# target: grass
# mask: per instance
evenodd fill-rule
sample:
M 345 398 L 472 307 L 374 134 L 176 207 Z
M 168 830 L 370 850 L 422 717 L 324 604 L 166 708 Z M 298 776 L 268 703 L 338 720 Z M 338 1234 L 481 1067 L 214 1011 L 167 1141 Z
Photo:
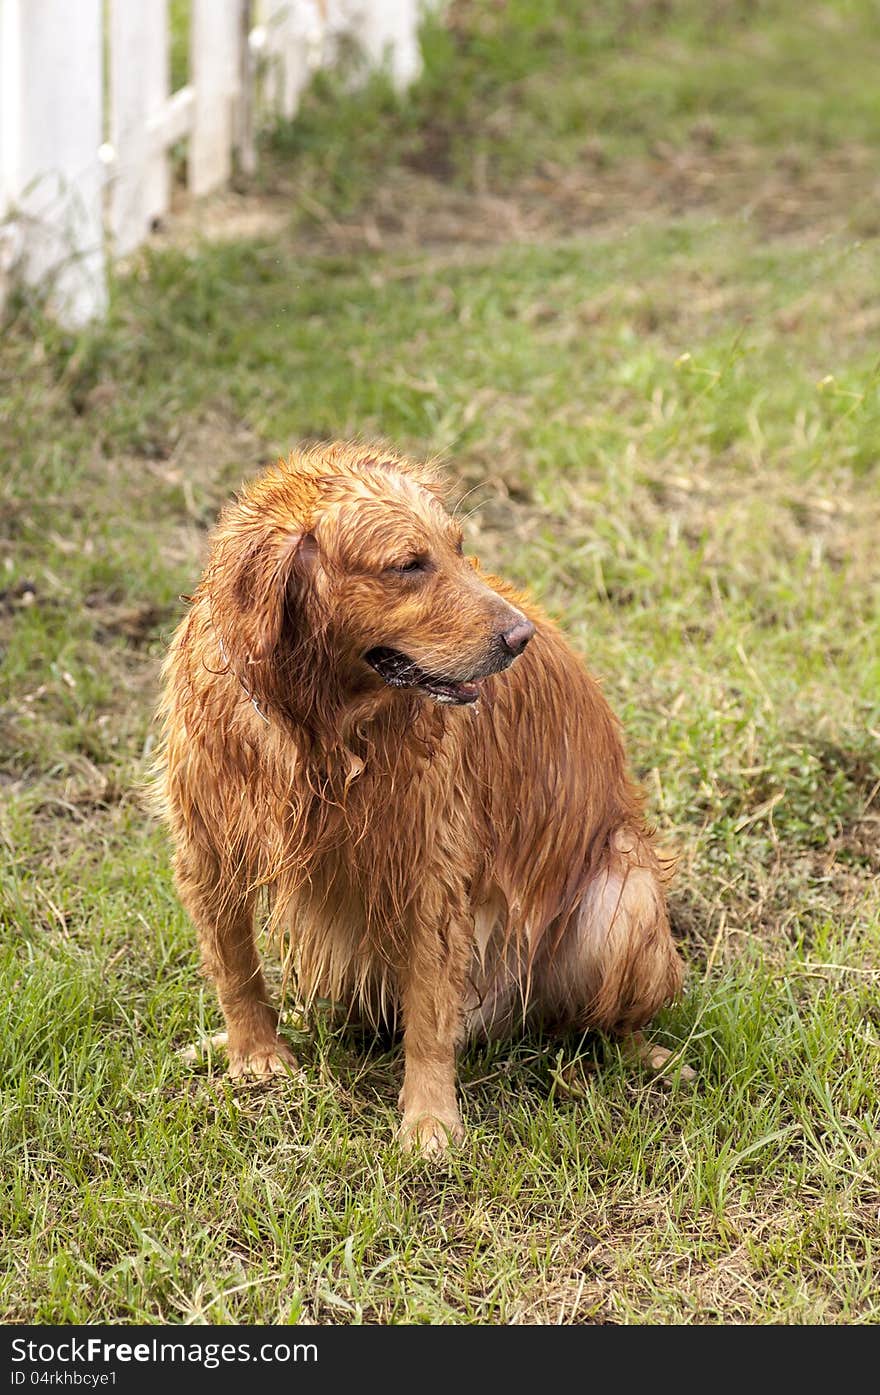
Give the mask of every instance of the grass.
M 201 242 L 170 238 L 119 277 L 108 322 L 73 337 L 24 300 L 12 307 L 0 352 L 0 652 L 0 992 L 4 1002 L 0 1314 L 6 1322 L 877 1322 L 880 771 L 878 246 L 865 205 L 849 197 L 877 97 L 865 75 L 878 43 L 867 6 L 718 5 L 711 30 L 691 5 L 619 7 L 517 1 L 453 6 L 449 31 L 430 30 L 427 74 L 406 107 L 377 84 L 348 97 L 319 86 L 264 165 L 264 190 L 240 198 L 275 218 L 273 235 Z M 221 1022 L 171 886 L 165 837 L 144 811 L 139 791 L 152 743 L 158 665 L 220 503 L 245 475 L 296 440 L 349 434 L 382 435 L 413 451 L 446 454 L 474 551 L 530 588 L 560 617 L 620 712 L 662 836 L 681 853 L 672 911 L 691 968 L 687 996 L 655 1026 L 700 1072 L 693 1091 L 640 1076 L 601 1041 L 531 1041 L 469 1054 L 461 1068 L 468 1141 L 440 1171 L 401 1159 L 393 1141 L 400 1058 L 392 1047 L 337 1032 L 319 1015 L 309 1035 L 289 1028 L 307 1070 L 303 1087 L 232 1088 L 218 1063 L 192 1068 L 175 1051 Z M 595 117 L 606 150 L 583 149 Z M 681 197 L 679 168 L 703 191 Z M 743 210 L 742 183 L 764 194 Z

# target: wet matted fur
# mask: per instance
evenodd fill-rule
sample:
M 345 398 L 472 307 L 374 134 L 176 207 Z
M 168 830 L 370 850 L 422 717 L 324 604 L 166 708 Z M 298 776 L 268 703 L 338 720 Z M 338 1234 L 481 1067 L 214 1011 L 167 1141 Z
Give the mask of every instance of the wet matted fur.
M 248 486 L 220 517 L 204 574 L 166 662 L 159 792 L 175 845 L 175 883 L 198 929 L 206 971 L 215 981 L 226 1022 L 231 1073 L 265 1075 L 293 1064 L 267 996 L 254 936 L 261 903 L 269 906 L 269 927 L 282 933 L 298 999 L 330 998 L 357 1015 L 401 1023 L 404 1043 L 403 1138 L 407 1146 L 438 1152 L 462 1133 L 455 1088 L 455 1051 L 469 1035 L 511 1032 L 531 1016 L 550 1024 L 600 1028 L 630 1038 L 680 989 L 681 963 L 670 935 L 660 861 L 627 768 L 621 732 L 600 689 L 554 624 L 527 599 L 462 555 L 462 529 L 446 511 L 434 469 L 385 451 L 339 443 L 292 454 Z

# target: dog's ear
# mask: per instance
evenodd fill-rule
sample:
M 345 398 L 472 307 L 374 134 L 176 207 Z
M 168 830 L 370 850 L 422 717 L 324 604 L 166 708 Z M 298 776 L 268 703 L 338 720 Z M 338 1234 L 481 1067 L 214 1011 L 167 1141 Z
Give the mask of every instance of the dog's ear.
M 317 544 L 313 534 L 295 531 L 281 534 L 275 529 L 266 528 L 251 532 L 245 541 L 239 537 L 227 540 L 215 562 L 212 589 L 213 615 L 227 654 L 243 678 L 242 667 L 262 664 L 274 654 L 286 629 L 294 634 L 300 629 L 304 596 L 317 560 Z

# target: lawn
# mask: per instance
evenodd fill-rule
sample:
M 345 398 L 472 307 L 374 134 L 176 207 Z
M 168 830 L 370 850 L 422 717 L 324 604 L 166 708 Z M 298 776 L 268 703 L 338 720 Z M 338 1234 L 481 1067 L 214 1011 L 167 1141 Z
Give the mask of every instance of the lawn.
M 5 1026 L 0 1041 L 0 1319 L 37 1322 L 864 1323 L 878 1322 L 880 1055 L 880 222 L 876 168 L 880 31 L 872 4 L 471 2 L 428 27 L 426 76 L 403 104 L 376 81 L 354 96 L 323 78 L 296 123 L 268 140 L 259 181 L 204 208 L 200 238 L 187 210 L 117 277 L 108 321 L 76 336 L 57 329 L 25 298 L 10 306 L 0 349 L 0 988 Z M 299 441 L 352 434 L 445 458 L 472 552 L 531 590 L 563 623 L 622 717 L 653 819 L 680 859 L 671 910 L 689 967 L 688 991 L 653 1029 L 699 1072 L 695 1087 L 649 1079 L 602 1040 L 531 1040 L 469 1053 L 460 1070 L 468 1141 L 440 1167 L 402 1158 L 395 1143 L 398 1048 L 290 1015 L 305 1082 L 233 1087 L 217 1059 L 194 1067 L 178 1053 L 222 1022 L 171 883 L 167 842 L 144 805 L 160 662 L 222 500 L 265 461 Z

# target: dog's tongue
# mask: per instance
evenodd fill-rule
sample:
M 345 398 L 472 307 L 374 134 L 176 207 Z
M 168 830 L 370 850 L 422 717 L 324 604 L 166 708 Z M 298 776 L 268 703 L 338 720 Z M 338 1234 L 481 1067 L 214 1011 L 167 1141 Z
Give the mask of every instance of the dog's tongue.
M 463 682 L 453 685 L 457 695 L 462 702 L 471 702 L 476 700 L 479 695 L 479 686 L 477 682 Z

